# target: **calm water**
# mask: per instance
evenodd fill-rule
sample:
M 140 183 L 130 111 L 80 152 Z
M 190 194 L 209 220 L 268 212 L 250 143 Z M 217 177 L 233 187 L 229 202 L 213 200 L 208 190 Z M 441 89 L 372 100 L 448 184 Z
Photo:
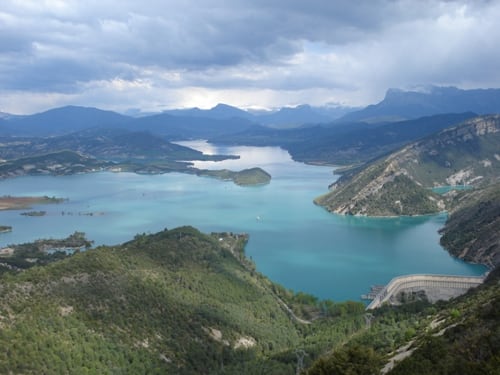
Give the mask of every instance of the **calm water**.
M 13 233 L 0 234 L 0 245 L 30 241 L 39 238 L 64 237 L 77 230 L 85 232 L 97 244 L 117 244 L 131 239 L 135 234 L 153 232 L 182 225 L 192 225 L 203 231 L 229 231 L 250 233 L 250 239 L 246 252 L 256 263 L 258 270 L 288 288 L 309 292 L 323 298 L 331 298 L 335 300 L 358 299 L 371 285 L 385 283 L 397 275 L 412 273 L 432 273 L 478 275 L 484 272 L 484 267 L 465 263 L 452 258 L 439 245 L 438 229 L 444 225 L 445 215 L 420 218 L 375 219 L 336 216 L 311 203 L 314 197 L 326 192 L 328 185 L 336 178 L 329 167 L 308 166 L 291 160 L 287 152 L 278 148 L 234 147 L 215 147 L 198 141 L 188 144 L 209 153 L 240 154 L 242 159 L 219 163 L 199 162 L 196 166 L 202 168 L 227 168 L 238 170 L 259 165 L 274 176 L 270 185 L 255 187 L 240 187 L 228 182 L 182 174 L 146 175 L 102 173 L 56 177 L 45 176 L 16 178 L 0 181 L 0 195 L 45 195 L 69 198 L 62 204 L 38 206 L 33 209 L 47 211 L 47 215 L 42 217 L 21 216 L 19 211 L 0 211 L 0 224 L 14 226 Z

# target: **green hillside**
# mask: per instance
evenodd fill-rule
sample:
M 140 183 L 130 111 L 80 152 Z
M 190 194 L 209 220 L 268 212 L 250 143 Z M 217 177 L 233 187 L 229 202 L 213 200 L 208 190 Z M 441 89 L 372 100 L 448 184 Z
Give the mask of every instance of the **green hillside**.
M 445 226 L 442 230 L 441 245 L 450 251 L 451 254 L 467 261 L 472 262 L 485 264 L 491 267 L 499 266 L 500 262 L 500 183 L 496 183 L 486 188 L 462 192 L 454 201 L 457 206 L 453 208 Z
M 500 176 L 500 115 L 476 117 L 456 127 L 448 129 L 409 145 L 396 152 L 343 175 L 332 187 L 331 191 L 314 201 L 331 211 L 342 214 L 367 215 L 374 216 L 417 215 L 433 213 L 449 208 L 449 198 L 440 196 L 432 192 L 432 187 L 463 185 L 474 187 L 486 186 L 497 181 Z
M 428 369 L 436 359 L 430 350 L 438 345 L 446 360 L 443 366 L 453 369 L 453 359 L 463 355 L 460 363 L 473 368 L 494 369 L 499 357 L 498 312 L 500 294 L 498 279 L 454 301 L 433 305 L 421 300 L 398 307 L 386 306 L 365 315 L 364 305 L 356 302 L 319 301 L 313 296 L 302 293 L 292 293 L 256 272 L 252 263 L 244 257 L 243 248 L 248 236 L 229 233 L 203 234 L 191 227 L 182 227 L 149 235 L 137 235 L 133 240 L 118 246 L 101 246 L 24 270 L 6 271 L 0 278 L 0 374 L 56 374 L 67 373 L 90 374 L 296 374 L 298 368 L 309 374 L 377 374 L 390 360 L 397 349 L 409 344 L 420 362 L 419 366 L 400 364 L 418 369 Z
M 364 305 L 353 302 L 336 304 L 330 301 L 320 301 L 303 293 L 293 294 L 255 272 L 252 263 L 244 258 L 243 249 L 247 236 L 228 233 L 205 235 L 188 226 L 150 235 L 137 235 L 134 240 L 120 246 L 99 248 L 78 253 L 59 261 L 21 271 L 4 273 L 0 280 L 0 373 L 45 374 L 75 373 L 90 374 L 131 373 L 219 374 L 223 369 L 229 373 L 259 373 L 266 367 L 265 373 L 294 374 L 296 367 L 295 348 L 307 350 L 309 363 L 320 354 L 333 347 L 364 327 Z M 303 320 L 314 319 L 314 324 Z

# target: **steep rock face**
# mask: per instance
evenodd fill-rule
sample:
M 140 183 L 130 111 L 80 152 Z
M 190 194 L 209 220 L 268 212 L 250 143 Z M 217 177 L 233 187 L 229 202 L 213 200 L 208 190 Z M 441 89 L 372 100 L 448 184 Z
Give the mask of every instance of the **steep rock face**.
M 368 215 L 373 216 L 413 215 L 427 214 L 440 211 L 446 208 L 444 197 L 434 194 L 430 188 L 445 185 L 466 185 L 475 186 L 486 185 L 496 181 L 500 175 L 500 156 L 498 151 L 500 142 L 500 115 L 478 117 L 409 145 L 390 155 L 367 165 L 354 173 L 346 174 L 333 185 L 329 193 L 316 199 L 316 203 L 326 207 L 329 211 L 341 214 Z
M 500 89 L 487 89 L 463 90 L 453 87 L 442 87 L 432 86 L 427 88 L 414 91 L 405 91 L 397 89 L 389 89 L 384 99 L 375 105 L 371 105 L 359 111 L 349 113 L 343 117 L 343 120 L 358 121 L 369 121 L 374 122 L 386 120 L 408 119 L 437 114 L 442 113 L 456 113 L 466 111 L 471 111 L 479 114 L 500 113 Z
M 406 170 L 400 168 L 397 162 L 387 160 L 370 166 L 346 183 L 334 184 L 331 192 L 314 200 L 318 204 L 324 206 L 330 211 L 338 214 L 378 216 L 420 215 L 433 213 L 444 209 L 444 203 L 440 196 L 416 183 L 408 174 Z

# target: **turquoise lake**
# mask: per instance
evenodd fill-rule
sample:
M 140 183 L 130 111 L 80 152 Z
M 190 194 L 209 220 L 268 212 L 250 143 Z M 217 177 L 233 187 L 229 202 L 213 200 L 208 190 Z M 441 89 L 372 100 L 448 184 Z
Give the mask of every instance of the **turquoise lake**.
M 0 211 L 0 225 L 13 225 L 13 232 L 0 234 L 0 246 L 30 241 L 40 238 L 62 238 L 76 231 L 82 231 L 97 244 L 116 244 L 130 240 L 138 233 L 150 233 L 183 225 L 192 225 L 205 232 L 218 231 L 246 232 L 251 236 L 245 252 L 256 264 L 258 271 L 286 287 L 311 293 L 321 298 L 330 298 L 338 301 L 350 299 L 357 300 L 375 284 L 384 284 L 397 275 L 417 273 L 468 275 L 479 275 L 485 272 L 485 267 L 466 263 L 451 257 L 439 244 L 438 229 L 444 225 L 446 218 L 444 214 L 426 217 L 380 218 L 346 217 L 331 214 L 312 203 L 315 197 L 327 192 L 329 184 L 336 179 L 332 167 L 311 166 L 292 161 L 287 151 L 274 147 L 218 147 L 199 141 L 182 143 L 209 153 L 241 155 L 240 159 L 221 162 L 197 162 L 196 167 L 217 169 L 224 168 L 235 170 L 258 166 L 269 172 L 273 177 L 270 184 L 256 187 L 239 187 L 230 182 L 184 174 L 144 175 L 105 172 L 70 176 L 29 176 L 0 181 L 0 195 L 31 196 L 45 195 L 68 198 L 64 203 L 32 207 L 36 210 L 45 210 L 47 214 L 41 217 L 22 216 L 19 211 Z

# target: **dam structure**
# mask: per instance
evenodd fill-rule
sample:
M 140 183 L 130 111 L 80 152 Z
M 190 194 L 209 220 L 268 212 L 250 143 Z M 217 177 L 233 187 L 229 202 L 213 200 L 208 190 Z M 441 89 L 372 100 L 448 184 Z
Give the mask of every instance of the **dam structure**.
M 470 289 L 478 286 L 483 283 L 485 276 L 461 276 L 439 275 L 415 274 L 410 275 L 395 277 L 383 288 L 375 295 L 371 303 L 367 306 L 366 310 L 376 309 L 386 303 L 393 304 L 398 303 L 398 295 L 402 292 L 408 293 L 415 292 L 424 291 L 429 302 L 435 302 L 439 300 L 447 300 L 465 293 Z

